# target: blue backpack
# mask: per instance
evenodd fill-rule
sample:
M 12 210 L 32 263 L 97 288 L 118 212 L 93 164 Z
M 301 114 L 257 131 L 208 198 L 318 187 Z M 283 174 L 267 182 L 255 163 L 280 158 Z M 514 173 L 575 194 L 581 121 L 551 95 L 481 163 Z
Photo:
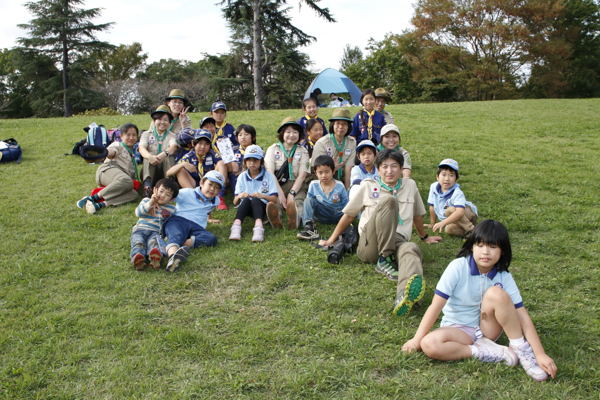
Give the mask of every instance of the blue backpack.
M 0 164 L 2 164 L 16 160 L 18 165 L 20 162 L 22 154 L 22 150 L 20 146 L 15 139 L 11 138 L 4 140 L 0 140 L 1 144 L 0 145 Z
M 91 163 L 102 161 L 107 157 L 108 153 L 107 147 L 112 143 L 107 131 L 103 125 L 101 125 L 94 128 L 85 127 L 84 129 L 87 133 L 86 143 L 80 148 L 80 155 L 86 162 Z

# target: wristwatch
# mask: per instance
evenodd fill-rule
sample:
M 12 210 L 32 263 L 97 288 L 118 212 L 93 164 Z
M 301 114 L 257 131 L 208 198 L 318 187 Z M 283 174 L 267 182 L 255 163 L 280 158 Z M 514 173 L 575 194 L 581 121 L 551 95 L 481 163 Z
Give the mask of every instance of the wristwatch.
M 429 237 L 427 233 L 426 234 L 424 237 L 420 237 L 421 240 L 424 241 Z
M 295 190 L 290 190 L 290 192 L 289 193 L 294 196 L 297 194 Z
M 169 154 L 167 150 L 165 150 L 164 152 L 168 158 Z

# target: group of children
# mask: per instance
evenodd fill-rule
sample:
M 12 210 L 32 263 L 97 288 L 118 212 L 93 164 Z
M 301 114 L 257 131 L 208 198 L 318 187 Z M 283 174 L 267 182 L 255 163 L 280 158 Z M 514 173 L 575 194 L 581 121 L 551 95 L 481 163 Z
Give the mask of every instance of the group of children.
M 335 109 L 328 131 L 323 120 L 317 116 L 318 104 L 311 98 L 304 100 L 304 116 L 297 121 L 290 118 L 284 120 L 279 130 L 279 142 L 270 147 L 266 154 L 256 143 L 256 131 L 252 126 L 241 124 L 237 129 L 225 122 L 226 106 L 220 101 L 212 105 L 210 116 L 201 120 L 200 129 L 183 128 L 177 134 L 177 142 L 180 148 L 174 164 L 154 186 L 150 196 L 143 199 L 135 212 L 139 218 L 131 238 L 131 260 L 137 270 L 145 269 L 147 259 L 151 267 L 158 270 L 163 253 L 167 255 L 166 271 L 174 272 L 189 255 L 191 248 L 216 245 L 217 237 L 206 230 L 208 222 L 219 222 L 210 215 L 214 209 L 226 209 L 223 194 L 226 187 L 231 187 L 234 195 L 233 204 L 237 209 L 229 240 L 241 240 L 243 219 L 250 217 L 254 220 L 251 241 L 264 241 L 264 222 L 268 221 L 274 229 L 282 229 L 281 212 L 284 208 L 288 217 L 288 227 L 294 229 L 302 222 L 304 227 L 297 235 L 299 239 L 310 240 L 319 238 L 316 224 L 337 224 L 344 214 L 344 208 L 363 180 L 378 180 L 379 175 L 374 163 L 377 153 L 384 149 L 394 149 L 404 156 L 404 179 L 411 178 L 411 157 L 401 145 L 399 127 L 385 121 L 392 115 L 385 115 L 374 107 L 382 101 L 375 94 L 388 98 L 384 90 L 364 90 L 361 100 L 364 108 L 351 118 L 347 109 Z M 427 310 L 415 335 L 401 348 L 407 352 L 422 350 L 429 358 L 446 361 L 472 357 L 491 362 L 504 362 L 510 366 L 520 363 L 532 378 L 540 381 L 556 374 L 555 362 L 546 355 L 514 281 L 508 270 L 512 255 L 507 229 L 500 223 L 488 219 L 477 224 L 477 208 L 467 200 L 458 183 L 459 165 L 454 159 L 445 159 L 438 164 L 435 182 L 431 184 L 428 200 L 431 230 L 467 238 L 456 258 L 447 268 L 437 285 L 431 306 Z M 222 139 L 230 139 L 235 153 L 235 161 L 224 165 L 215 144 Z M 508 348 L 495 343 L 504 330 L 510 341 Z M 441 311 L 444 315 L 441 327 L 430 332 Z M 413 302 L 421 300 L 424 291 Z

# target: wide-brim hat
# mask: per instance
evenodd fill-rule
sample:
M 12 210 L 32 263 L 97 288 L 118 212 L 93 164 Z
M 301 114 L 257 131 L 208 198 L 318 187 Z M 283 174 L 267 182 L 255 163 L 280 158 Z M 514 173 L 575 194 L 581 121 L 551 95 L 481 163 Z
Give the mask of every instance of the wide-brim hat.
M 170 116 L 170 120 L 173 120 L 174 118 L 171 112 L 169 107 L 165 105 L 160 105 L 156 110 L 151 113 L 151 117 L 153 120 L 159 118 L 161 118 L 163 114 L 168 114 L 166 115 Z
M 350 111 L 347 109 L 340 108 L 336 108 L 333 112 L 333 114 L 329 121 L 343 120 L 348 122 L 352 124 L 353 120 L 351 117 Z
M 280 126 L 277 131 L 279 133 L 288 126 L 296 126 L 301 133 L 301 136 L 304 136 L 304 128 L 291 116 L 284 118 Z
M 375 89 L 375 97 L 381 97 L 383 98 L 388 102 L 392 100 L 388 93 L 387 92 L 384 88 L 380 87 L 380 88 Z
M 459 167 L 458 162 L 452 159 L 444 159 L 438 166 L 438 168 L 442 166 L 447 166 L 458 172 L 459 171 Z
M 89 145 L 85 145 L 80 148 L 80 155 L 84 161 L 90 164 L 98 162 L 104 160 L 108 155 L 108 149 L 103 146 Z
M 225 179 L 221 173 L 215 170 L 211 170 L 204 175 L 203 179 L 207 179 L 213 182 L 220 184 L 221 188 L 224 188 L 225 180 Z
M 397 133 L 396 134 L 400 137 L 401 137 L 399 128 L 394 124 L 387 124 L 381 129 L 380 136 L 380 137 L 384 137 L 387 134 L 391 132 Z
M 257 145 L 251 145 L 246 148 L 244 152 L 244 159 L 251 158 L 259 159 L 259 160 L 264 158 L 264 156 L 263 151 L 261 147 Z
M 189 107 L 191 108 L 187 111 L 189 112 L 193 112 L 193 107 L 191 103 L 185 96 L 183 91 L 179 89 L 173 89 L 169 94 L 169 96 L 165 98 L 165 102 L 167 102 L 172 99 L 176 98 L 178 99 L 182 99 L 184 103 L 184 107 Z
M 210 123 L 212 122 L 215 126 L 216 124 L 216 123 L 215 119 L 209 116 L 203 118 L 201 119 L 199 127 L 201 130 L 205 123 Z
M 203 138 L 207 139 L 211 144 L 212 142 L 212 133 L 209 131 L 205 129 L 200 129 L 198 130 L 197 130 L 194 136 L 193 143 L 193 145 L 195 145 Z

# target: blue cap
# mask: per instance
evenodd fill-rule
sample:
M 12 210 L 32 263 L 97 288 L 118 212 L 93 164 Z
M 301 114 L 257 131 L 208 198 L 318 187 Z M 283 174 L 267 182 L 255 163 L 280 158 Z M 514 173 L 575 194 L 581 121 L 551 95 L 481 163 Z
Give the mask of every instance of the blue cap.
M 257 145 L 251 145 L 246 148 L 244 154 L 244 159 L 251 158 L 259 159 L 259 160 L 264 158 L 264 156 L 263 151 L 261 147 Z
M 211 107 L 210 110 L 211 113 L 217 110 L 222 109 L 226 111 L 227 111 L 227 109 L 224 103 L 220 101 L 216 101 L 218 102 L 214 102 Z
M 190 128 L 183 128 L 177 135 L 177 142 L 178 142 L 180 146 L 185 147 L 189 145 L 193 142 L 196 132 L 194 129 Z
M 205 129 L 198 129 L 195 134 L 193 140 L 194 146 L 200 139 L 204 138 L 207 139 L 211 144 L 212 142 L 212 133 L 209 131 Z
M 217 183 L 222 187 L 220 188 L 224 188 L 225 179 L 221 173 L 215 170 L 211 170 L 204 175 L 203 179 L 207 179 L 213 182 Z
M 216 125 L 216 123 L 215 119 L 209 116 L 208 117 L 204 117 L 200 122 L 199 128 L 202 129 L 202 128 L 205 123 L 209 123 L 211 122 Z
M 371 140 L 362 140 L 356 148 L 356 154 L 358 154 L 359 153 L 361 148 L 366 147 L 372 147 L 374 150 L 375 155 L 377 152 L 377 148 Z
M 459 170 L 459 166 L 457 162 L 455 160 L 451 159 L 444 159 L 438 166 L 438 168 L 442 166 L 447 166 L 458 172 Z

